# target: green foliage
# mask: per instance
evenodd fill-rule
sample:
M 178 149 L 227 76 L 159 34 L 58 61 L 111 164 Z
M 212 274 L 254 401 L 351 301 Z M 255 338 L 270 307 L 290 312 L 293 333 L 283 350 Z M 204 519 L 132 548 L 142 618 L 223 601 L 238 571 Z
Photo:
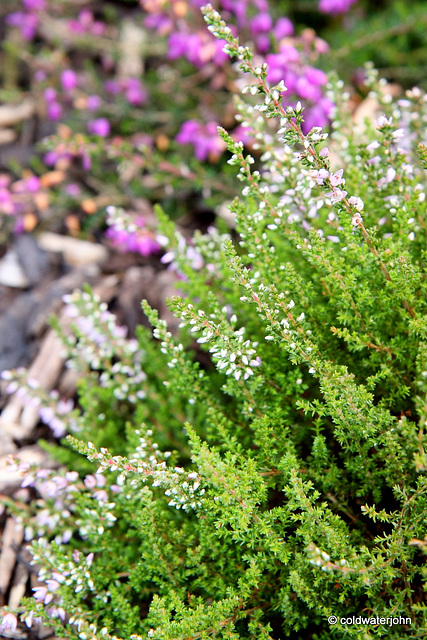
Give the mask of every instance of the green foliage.
M 173 336 L 155 311 L 143 302 L 155 339 L 142 330 L 137 343 L 126 340 L 114 324 L 114 319 L 88 290 L 67 300 L 75 321 L 70 335 L 63 337 L 71 363 L 85 377 L 79 389 L 81 413 L 70 426 L 69 444 L 92 464 L 94 476 L 65 477 L 61 495 L 63 511 L 53 525 L 39 525 L 42 537 L 32 543 L 35 561 L 43 567 L 41 577 L 59 582 L 52 591 L 55 630 L 60 637 L 189 640 L 208 638 L 330 638 L 425 638 L 427 625 L 424 595 L 427 507 L 425 431 L 427 417 L 426 228 L 425 154 L 420 130 L 411 113 L 427 115 L 425 95 L 410 91 L 405 102 L 381 104 L 384 114 L 360 131 L 347 118 L 348 107 L 339 82 L 335 82 L 336 112 L 329 149 L 323 146 L 328 135 L 316 128 L 302 134 L 303 109 L 281 106 L 281 87 L 268 87 L 265 68 L 255 66 L 251 51 L 239 45 L 216 11 L 204 8 L 210 30 L 227 41 L 227 52 L 240 59 L 250 92 L 261 98 L 255 109 L 241 102 L 239 109 L 249 127 L 254 123 L 261 159 L 258 165 L 225 131 L 221 132 L 244 186 L 241 197 L 230 206 L 236 220 L 237 242 L 216 232 L 193 238 L 204 264 L 197 270 L 190 265 L 184 241 L 160 210 L 162 232 L 184 277 L 180 285 L 186 296 L 171 298 L 169 306 L 182 321 L 179 336 Z M 41 599 L 24 602 L 22 612 L 47 616 L 53 605 Z M 57 503 L 44 499 L 43 508 L 58 513 Z M 67 545 L 60 536 L 71 527 L 73 535 Z M 271 120 L 277 126 L 279 139 L 271 140 Z M 367 622 L 359 617 L 384 618 L 387 622 Z

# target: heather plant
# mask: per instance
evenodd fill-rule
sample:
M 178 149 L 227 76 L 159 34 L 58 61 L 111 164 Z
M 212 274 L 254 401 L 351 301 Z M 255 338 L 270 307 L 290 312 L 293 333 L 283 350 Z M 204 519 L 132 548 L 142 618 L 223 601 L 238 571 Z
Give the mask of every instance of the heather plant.
M 225 143 L 217 134 L 217 124 L 225 127 L 236 140 L 243 140 L 250 150 L 252 143 L 251 129 L 236 127 L 233 97 L 239 83 L 220 42 L 212 38 L 201 23 L 200 2 L 154 1 L 104 3 L 95 5 L 74 0 L 55 2 L 48 0 L 8 0 L 0 10 L 5 15 L 1 99 L 9 102 L 31 95 L 39 119 L 50 123 L 29 168 L 13 163 L 10 175 L 0 175 L 0 208 L 3 243 L 14 233 L 44 228 L 89 237 L 105 229 L 107 204 L 123 207 L 150 236 L 153 230 L 144 214 L 141 199 L 161 203 L 169 216 L 179 217 L 196 198 L 206 205 L 215 208 L 226 194 L 230 200 L 236 195 L 233 178 L 225 163 Z M 389 77 L 405 83 L 408 76 L 423 79 L 424 8 L 394 2 L 379 15 L 368 24 L 370 4 L 339 0 L 270 4 L 265 0 L 218 1 L 216 6 L 225 13 L 236 35 L 252 43 L 258 64 L 269 63 L 268 81 L 274 84 L 283 79 L 287 88 L 284 101 L 294 106 L 299 99 L 305 106 L 304 133 L 314 126 L 325 126 L 329 120 L 332 104 L 325 92 L 328 68 L 339 68 L 342 74 L 351 69 L 361 81 L 360 67 L 366 59 L 366 51 L 388 70 Z M 106 241 L 124 250 L 145 252 L 156 244 L 134 242 L 116 234 L 115 229 L 108 231 Z M 361 33 L 372 32 L 375 43 L 386 41 L 387 45 L 366 50 L 372 37 L 361 39 Z M 392 51 L 405 52 L 405 64 L 391 57 Z M 415 50 L 416 66 L 409 68 L 409 54 Z M 332 52 L 319 33 L 335 44 Z M 216 180 L 219 169 L 223 180 Z M 395 34 L 400 38 L 396 47 Z
M 283 105 L 284 84 L 269 85 L 267 66 L 255 64 L 252 50 L 243 46 L 209 4 L 204 11 L 209 30 L 226 44 L 226 53 L 239 61 L 246 83 L 237 105 L 242 127 L 253 130 L 259 162 L 224 130 L 219 130 L 243 192 L 229 207 L 235 218 L 236 236 L 213 229 L 186 242 L 159 208 L 160 245 L 167 248 L 165 261 L 180 273 L 180 295 L 168 301 L 182 325 L 175 337 L 153 309 L 142 303 L 154 333 L 141 327 L 135 340 L 128 340 L 111 315 L 89 290 L 65 298 L 72 329 L 62 337 L 69 365 L 81 372 L 77 407 L 69 414 L 19 372 L 6 374 L 8 390 L 50 409 L 43 417 L 59 435 L 70 433 L 57 452 L 65 467 L 48 472 L 11 461 L 23 472 L 23 483 L 36 489 L 40 499 L 25 513 L 8 504 L 25 528 L 41 584 L 16 612 L 4 610 L 2 629 L 16 627 L 18 615 L 29 627 L 41 620 L 53 626 L 59 637 L 185 640 L 200 638 L 424 638 L 427 630 L 424 588 L 427 529 L 425 429 L 427 380 L 425 246 L 426 237 L 425 134 L 427 96 L 417 87 L 395 101 L 386 93 L 372 68 L 366 70 L 373 97 L 378 101 L 378 116 L 361 126 L 352 121 L 346 93 L 340 80 L 330 82 L 330 97 L 336 105 L 330 134 L 317 127 L 303 133 L 304 107 Z M 112 209 L 109 214 L 117 221 L 121 211 Z

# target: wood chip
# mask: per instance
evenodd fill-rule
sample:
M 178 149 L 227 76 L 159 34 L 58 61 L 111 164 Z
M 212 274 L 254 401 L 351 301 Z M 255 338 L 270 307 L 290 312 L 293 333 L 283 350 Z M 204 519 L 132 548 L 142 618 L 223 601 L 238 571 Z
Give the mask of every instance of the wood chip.
M 63 371 L 65 360 L 61 341 L 53 330 L 49 330 L 43 340 L 38 354 L 28 370 L 28 378 L 37 381 L 41 388 L 49 392 L 57 386 L 60 375 Z M 22 441 L 30 438 L 39 421 L 39 408 L 24 403 L 20 397 L 12 395 L 0 415 L 0 430 L 11 437 L 16 441 Z M 107 302 L 117 293 L 118 283 L 117 275 L 104 277 L 94 289 L 94 292 L 99 295 L 102 301 Z M 66 329 L 70 321 L 63 309 L 59 316 L 60 325 Z
M 24 538 L 24 531 L 23 527 L 17 524 L 13 518 L 8 518 L 3 533 L 2 540 L 2 544 L 0 556 L 0 595 L 4 596 L 8 588 L 16 562 L 17 552 Z
M 35 103 L 33 99 L 28 98 L 21 103 L 17 105 L 6 104 L 0 106 L 0 128 L 4 128 L 15 124 L 31 117 L 35 112 Z
M 63 254 L 64 259 L 70 266 L 79 267 L 91 264 L 101 264 L 108 259 L 108 250 L 103 245 L 97 244 L 58 234 L 45 232 L 39 235 L 38 241 L 41 248 L 47 251 L 54 252 L 58 252 Z
M 21 563 L 18 563 L 16 569 L 8 600 L 8 606 L 12 609 L 17 609 L 19 605 L 21 600 L 24 596 L 26 592 L 26 587 L 28 582 L 29 576 L 29 572 L 25 566 Z

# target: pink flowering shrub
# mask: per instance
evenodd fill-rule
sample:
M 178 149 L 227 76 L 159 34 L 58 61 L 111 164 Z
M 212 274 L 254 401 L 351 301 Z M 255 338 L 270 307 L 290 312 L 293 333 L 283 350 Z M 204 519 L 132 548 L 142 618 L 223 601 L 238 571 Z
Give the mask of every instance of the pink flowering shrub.
M 7 393 L 18 393 L 28 404 L 40 395 L 40 414 L 58 437 L 68 434 L 55 450 L 64 468 L 46 470 L 11 460 L 11 466 L 38 497 L 26 511 L 8 500 L 7 507 L 24 527 L 40 583 L 16 610 L 2 609 L 1 631 L 13 632 L 21 625 L 50 624 L 58 637 L 101 640 L 158 640 L 308 638 L 423 638 L 427 620 L 424 583 L 427 547 L 427 472 L 426 437 L 427 353 L 426 202 L 427 138 L 421 123 L 427 119 L 427 95 L 419 87 L 391 100 L 371 67 L 365 71 L 377 112 L 362 125 L 350 119 L 349 97 L 338 79 L 331 84 L 331 97 L 336 106 L 330 132 L 317 126 L 304 134 L 304 107 L 285 104 L 282 81 L 270 85 L 267 68 L 257 65 L 257 54 L 245 47 L 211 6 L 204 9 L 210 32 L 227 43 L 226 53 L 238 59 L 246 81 L 235 107 L 242 129 L 250 129 L 258 159 L 224 129 L 220 130 L 240 196 L 227 206 L 235 232 L 211 228 L 187 241 L 160 208 L 157 241 L 166 251 L 161 260 L 180 273 L 180 295 L 167 303 L 181 324 L 175 336 L 145 300 L 142 306 L 153 329 L 139 328 L 136 339 L 129 339 L 109 310 L 87 289 L 64 298 L 71 330 L 60 332 L 68 366 L 81 374 L 76 409 L 44 393 L 21 371 L 3 373 Z M 144 229 L 130 212 L 109 207 L 110 227 L 138 235 Z

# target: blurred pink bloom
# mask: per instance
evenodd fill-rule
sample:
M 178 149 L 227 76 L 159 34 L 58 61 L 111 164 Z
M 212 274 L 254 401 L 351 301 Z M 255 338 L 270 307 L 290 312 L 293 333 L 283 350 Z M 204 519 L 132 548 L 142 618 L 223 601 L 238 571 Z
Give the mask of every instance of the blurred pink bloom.
M 96 95 L 92 95 L 87 97 L 87 109 L 90 111 L 96 111 L 101 106 L 102 102 L 100 96 Z
M 89 121 L 87 126 L 89 134 L 97 135 L 101 137 L 106 137 L 110 134 L 110 130 L 111 130 L 109 121 L 105 118 L 100 118 L 93 120 Z
M 178 134 L 175 139 L 180 144 L 193 144 L 195 155 L 198 160 L 203 161 L 207 159 L 209 155 L 218 156 L 225 150 L 225 143 L 219 136 L 217 130 L 217 123 L 212 121 L 204 124 L 195 120 L 189 120 L 184 122 Z
M 77 87 L 78 83 L 77 76 L 74 71 L 70 69 L 65 69 L 61 74 L 61 83 L 64 90 L 68 91 L 73 89 Z
M 22 2 L 24 6 L 27 10 L 32 11 L 44 10 L 46 7 L 46 1 L 44 0 L 22 0 Z
M 48 106 L 48 111 L 47 109 L 48 116 L 50 119 L 55 121 L 60 119 L 62 115 L 62 107 L 60 103 L 56 102 L 51 102 Z
M 351 5 L 355 3 L 358 0 L 319 0 L 319 10 L 325 13 L 346 13 L 350 9 Z

